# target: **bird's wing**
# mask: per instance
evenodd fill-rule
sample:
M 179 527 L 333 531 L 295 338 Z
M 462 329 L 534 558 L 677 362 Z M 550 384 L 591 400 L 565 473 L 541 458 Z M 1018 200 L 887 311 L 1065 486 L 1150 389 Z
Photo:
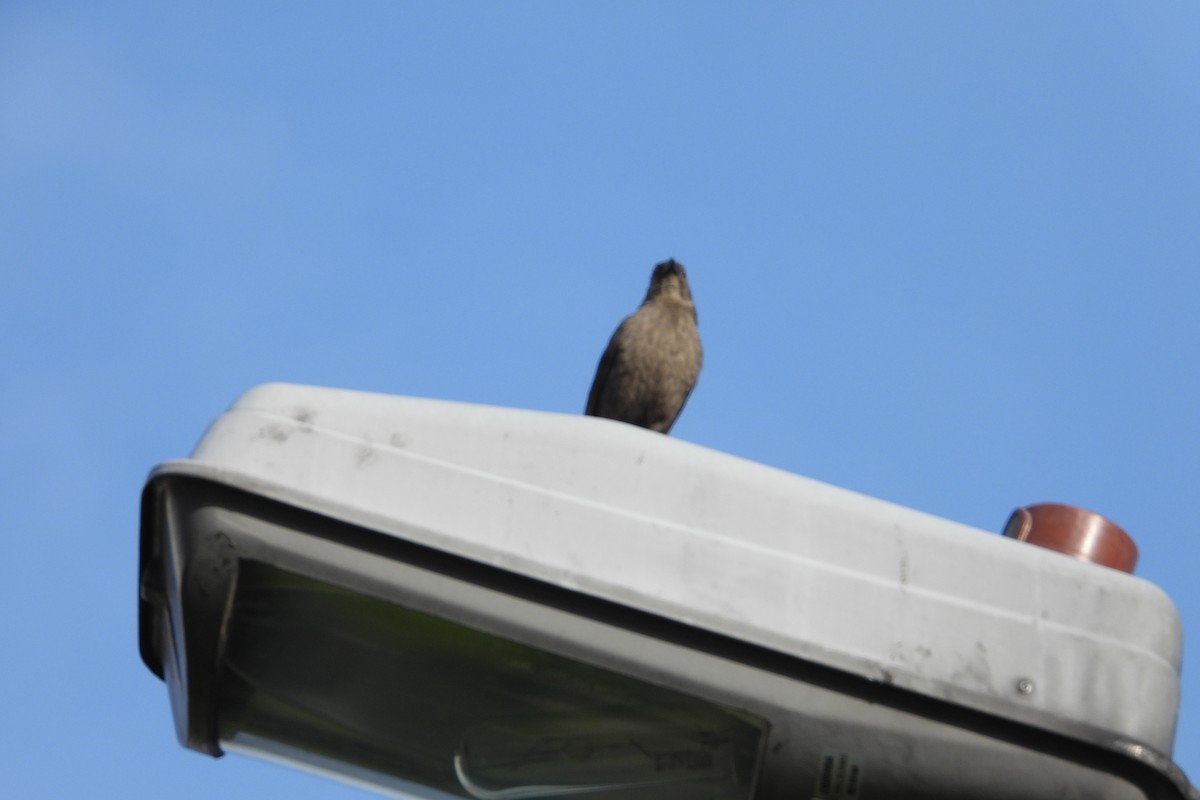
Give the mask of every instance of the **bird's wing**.
M 619 335 L 624 323 L 615 332 L 601 358 L 589 394 L 585 410 L 585 415 L 596 416 L 598 412 L 598 408 L 613 365 L 616 361 L 620 352 Z

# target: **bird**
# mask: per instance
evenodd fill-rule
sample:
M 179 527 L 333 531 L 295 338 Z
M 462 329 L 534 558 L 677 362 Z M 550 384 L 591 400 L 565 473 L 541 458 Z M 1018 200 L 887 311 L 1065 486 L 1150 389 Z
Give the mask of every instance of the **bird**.
M 694 387 L 702 364 L 702 348 L 697 326 L 698 318 L 684 266 L 673 258 L 655 265 L 645 299 L 639 308 L 620 323 L 601 358 L 587 400 L 585 414 L 622 421 L 665 434 L 669 433 Z

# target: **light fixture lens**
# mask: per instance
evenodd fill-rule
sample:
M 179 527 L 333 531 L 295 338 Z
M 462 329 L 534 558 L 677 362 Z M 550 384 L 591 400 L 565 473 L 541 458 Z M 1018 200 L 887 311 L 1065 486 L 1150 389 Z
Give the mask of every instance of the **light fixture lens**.
M 698 698 L 273 567 L 244 561 L 239 572 L 226 641 L 218 726 L 223 747 L 294 762 L 356 782 L 404 793 L 495 800 L 523 800 L 542 797 L 619 798 L 626 800 L 741 800 L 750 798 L 767 725 L 763 720 Z

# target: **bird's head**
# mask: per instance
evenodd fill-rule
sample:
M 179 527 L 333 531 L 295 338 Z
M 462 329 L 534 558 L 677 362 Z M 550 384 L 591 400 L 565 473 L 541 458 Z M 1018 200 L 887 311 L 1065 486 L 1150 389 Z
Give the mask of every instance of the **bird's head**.
M 655 267 L 646 299 L 647 302 L 659 298 L 692 305 L 692 298 L 684 265 L 672 258 L 660 263 Z

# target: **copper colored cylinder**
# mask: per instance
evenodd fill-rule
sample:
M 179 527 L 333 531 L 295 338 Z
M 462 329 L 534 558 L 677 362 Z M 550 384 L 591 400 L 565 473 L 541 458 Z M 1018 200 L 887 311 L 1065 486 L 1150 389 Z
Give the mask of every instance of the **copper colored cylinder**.
M 1083 560 L 1133 574 L 1138 555 L 1136 543 L 1123 529 L 1101 515 L 1073 506 L 1054 503 L 1040 503 L 1016 509 L 1009 518 L 1004 530 L 1005 536 L 1067 554 Z

